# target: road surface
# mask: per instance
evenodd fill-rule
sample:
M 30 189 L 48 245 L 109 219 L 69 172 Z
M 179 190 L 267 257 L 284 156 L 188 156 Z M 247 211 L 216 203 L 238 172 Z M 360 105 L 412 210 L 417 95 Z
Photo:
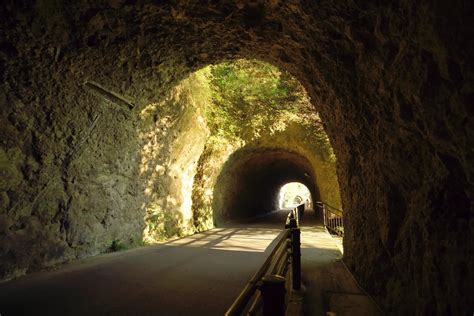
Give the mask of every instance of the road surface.
M 223 315 L 238 295 L 247 282 L 263 263 L 275 244 L 274 239 L 283 229 L 287 211 L 280 211 L 245 223 L 235 224 L 157 245 L 93 257 L 63 266 L 57 271 L 35 273 L 11 282 L 0 284 L 0 316 L 21 315 L 162 315 L 166 316 L 183 315 Z M 329 310 L 340 316 L 348 315 L 352 316 L 381 315 L 380 311 L 373 301 L 359 286 L 343 263 L 341 252 L 336 242 L 310 211 L 306 213 L 302 222 L 302 279 L 305 289 L 301 294 L 302 303 L 295 302 L 292 309 L 305 315 L 325 315 Z
M 102 255 L 63 266 L 57 271 L 35 273 L 11 282 L 0 284 L 0 312 L 1 316 L 18 315 L 210 315 L 223 315 L 247 282 L 264 261 L 266 256 L 271 252 L 273 240 L 283 228 L 287 212 L 275 212 L 268 216 L 260 218 L 257 223 L 236 224 L 223 228 L 217 228 L 203 233 L 161 244 L 143 247 L 126 251 Z

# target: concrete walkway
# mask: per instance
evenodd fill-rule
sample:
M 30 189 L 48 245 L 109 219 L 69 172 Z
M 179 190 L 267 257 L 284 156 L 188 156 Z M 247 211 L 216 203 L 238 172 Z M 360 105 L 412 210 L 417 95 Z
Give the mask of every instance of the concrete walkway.
M 373 315 L 381 315 L 380 311 L 372 299 L 360 288 L 355 280 L 342 261 L 342 255 L 340 241 L 329 234 L 320 221 L 310 214 L 306 214 L 301 226 L 302 256 L 302 281 L 306 289 L 303 295 L 303 314 L 306 315 L 368 316 Z

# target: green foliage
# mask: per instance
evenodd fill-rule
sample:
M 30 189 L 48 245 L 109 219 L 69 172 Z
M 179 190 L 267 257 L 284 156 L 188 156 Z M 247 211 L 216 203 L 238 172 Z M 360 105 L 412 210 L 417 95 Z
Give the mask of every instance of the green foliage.
M 213 227 L 213 211 L 211 207 L 209 206 L 204 206 L 199 208 L 195 208 L 194 213 L 193 219 L 194 219 L 193 223 L 194 227 L 197 232 L 205 231 Z
M 294 77 L 265 62 L 251 60 L 239 59 L 239 60 L 224 62 L 210 67 L 207 76 L 209 81 L 212 106 L 207 107 L 205 113 L 208 125 L 213 135 L 230 140 L 239 140 L 250 141 L 265 135 L 271 135 L 278 131 L 284 131 L 289 123 L 296 122 L 312 130 L 310 134 L 314 134 L 314 128 L 322 131 L 322 126 L 319 117 L 315 112 L 304 89 Z
M 306 92 L 299 82 L 290 74 L 262 61 L 241 59 L 222 63 L 204 68 L 199 73 L 200 78 L 207 78 L 208 84 L 207 94 L 210 105 L 206 107 L 204 111 L 208 126 L 211 131 L 209 142 L 218 145 L 244 143 L 287 130 L 290 125 L 298 125 L 303 132 L 302 139 L 317 145 L 327 161 L 335 161 L 335 157 L 327 135 L 324 130 L 318 114 L 314 109 Z
M 145 220 L 147 224 L 147 235 L 153 240 L 157 241 L 161 241 L 166 240 L 173 237 L 181 237 L 190 233 L 185 230 L 187 226 L 183 220 L 182 214 L 176 211 L 164 210 L 158 207 L 152 207 L 148 211 Z
M 124 250 L 127 248 L 120 240 L 114 239 L 111 244 L 108 250 L 108 252 L 115 252 L 119 251 Z

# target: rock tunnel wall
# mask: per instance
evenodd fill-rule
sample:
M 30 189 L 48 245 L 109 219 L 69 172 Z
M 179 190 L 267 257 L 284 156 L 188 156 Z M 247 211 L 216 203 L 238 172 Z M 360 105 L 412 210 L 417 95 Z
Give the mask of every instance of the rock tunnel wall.
M 32 271 L 66 261 L 126 247 L 140 246 L 144 242 L 160 240 L 194 232 L 191 205 L 192 182 L 208 133 L 201 115 L 202 104 L 189 105 L 189 98 L 198 87 L 189 85 L 190 80 L 184 80 L 159 102 L 149 104 L 138 111 L 130 111 L 92 95 L 81 85 L 75 85 L 72 99 L 62 96 L 69 91 L 64 89 L 47 99 L 45 104 L 34 103 L 27 107 L 7 86 L 1 126 L 4 146 L 0 151 L 2 176 L 2 212 L 0 216 L 1 239 L 2 277 L 8 279 Z M 58 99 L 70 103 L 66 109 L 57 104 Z M 37 115 L 31 115 L 32 107 Z M 34 97 L 29 94 L 21 97 Z
M 460 314 L 474 310 L 467 293 L 473 293 L 473 223 L 472 194 L 473 162 L 472 105 L 474 89 L 472 74 L 472 4 L 468 1 L 408 1 L 390 4 L 322 1 L 316 2 L 226 2 L 192 5 L 185 1 L 156 5 L 143 2 L 110 1 L 92 5 L 84 1 L 58 2 L 41 1 L 24 3 L 8 0 L 1 6 L 0 51 L 2 82 L 0 89 L 2 149 L 1 214 L 2 262 L 21 262 L 27 258 L 16 251 L 20 248 L 40 262 L 69 256 L 69 244 L 81 246 L 84 230 L 74 232 L 75 223 L 69 214 L 80 211 L 83 218 L 98 217 L 106 223 L 118 220 L 106 214 L 107 206 L 117 202 L 128 225 L 140 227 L 142 218 L 132 215 L 142 203 L 136 180 L 139 147 L 133 121 L 120 109 L 108 109 L 84 93 L 78 86 L 86 79 L 92 79 L 134 100 L 138 109 L 162 99 L 176 82 L 198 67 L 227 58 L 245 57 L 267 60 L 291 72 L 304 84 L 324 122 L 338 159 L 338 174 L 346 217 L 345 260 L 357 277 L 388 313 L 443 314 Z M 88 127 L 94 123 L 96 113 L 101 113 L 100 140 L 91 141 L 78 158 L 74 158 Z M 104 205 L 101 216 L 87 212 L 92 206 L 77 203 L 88 194 Z M 104 229 L 90 223 L 87 229 L 99 232 Z M 32 247 L 34 239 L 51 241 Z M 116 143 L 131 150 L 116 151 Z
M 209 228 L 210 222 L 217 226 L 229 220 L 258 215 L 275 209 L 275 203 L 280 187 L 288 182 L 299 181 L 306 183 L 308 188 L 312 188 L 313 198 L 320 199 L 330 204 L 340 206 L 339 188 L 334 159 L 325 146 L 319 146 L 317 141 L 307 138 L 307 129 L 297 124 L 290 124 L 284 131 L 269 135 L 265 135 L 254 140 L 249 140 L 245 145 L 228 143 L 224 146 L 213 146 L 207 143 L 206 148 L 200 158 L 199 169 L 195 179 L 193 197 L 193 205 L 196 227 Z M 287 158 L 289 164 L 279 169 L 272 165 Z M 266 187 L 269 191 L 264 194 L 254 194 L 258 189 Z M 207 225 L 202 226 L 203 219 L 207 219 Z M 279 172 L 285 172 L 284 176 L 280 177 Z M 253 174 L 249 171 L 252 166 Z M 244 193 L 248 189 L 248 194 Z
M 145 211 L 145 225 L 143 236 L 144 242 L 153 242 L 167 239 L 171 237 L 188 235 L 195 232 L 192 208 L 192 190 L 195 176 L 198 169 L 198 162 L 210 132 L 203 117 L 203 110 L 207 103 L 207 99 L 200 99 L 195 96 L 202 92 L 204 83 L 192 75 L 172 89 L 168 97 L 163 101 L 149 105 L 140 112 L 140 121 L 139 136 L 142 143 L 140 154 L 139 176 L 145 187 L 144 192 L 146 202 L 142 207 Z

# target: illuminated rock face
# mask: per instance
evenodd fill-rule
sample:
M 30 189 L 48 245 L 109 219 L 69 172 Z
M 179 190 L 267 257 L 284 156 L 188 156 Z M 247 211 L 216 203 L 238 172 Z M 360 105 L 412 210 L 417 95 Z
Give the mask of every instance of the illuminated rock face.
M 297 4 L 270 0 L 266 4 L 226 1 L 206 6 L 179 1 L 174 5 L 153 5 L 132 1 L 113 1 L 94 7 L 80 1 L 50 6 L 46 0 L 30 6 L 11 1 L 0 7 L 1 128 L 0 174 L 0 250 L 2 274 L 7 277 L 58 262 L 103 251 L 111 240 L 129 238 L 132 243 L 141 236 L 143 227 L 144 182 L 140 180 L 141 145 L 138 113 L 148 104 L 161 100 L 180 79 L 202 66 L 225 59 L 240 57 L 263 59 L 289 71 L 301 81 L 309 93 L 324 122 L 338 160 L 338 174 L 345 213 L 345 260 L 363 286 L 369 290 L 389 313 L 461 314 L 474 309 L 468 297 L 473 290 L 472 148 L 472 105 L 473 101 L 472 62 L 472 24 L 468 1 L 433 5 L 412 1 L 391 5 L 339 3 L 322 1 Z M 79 86 L 85 80 L 94 80 L 134 101 L 136 108 L 131 111 L 98 101 Z

